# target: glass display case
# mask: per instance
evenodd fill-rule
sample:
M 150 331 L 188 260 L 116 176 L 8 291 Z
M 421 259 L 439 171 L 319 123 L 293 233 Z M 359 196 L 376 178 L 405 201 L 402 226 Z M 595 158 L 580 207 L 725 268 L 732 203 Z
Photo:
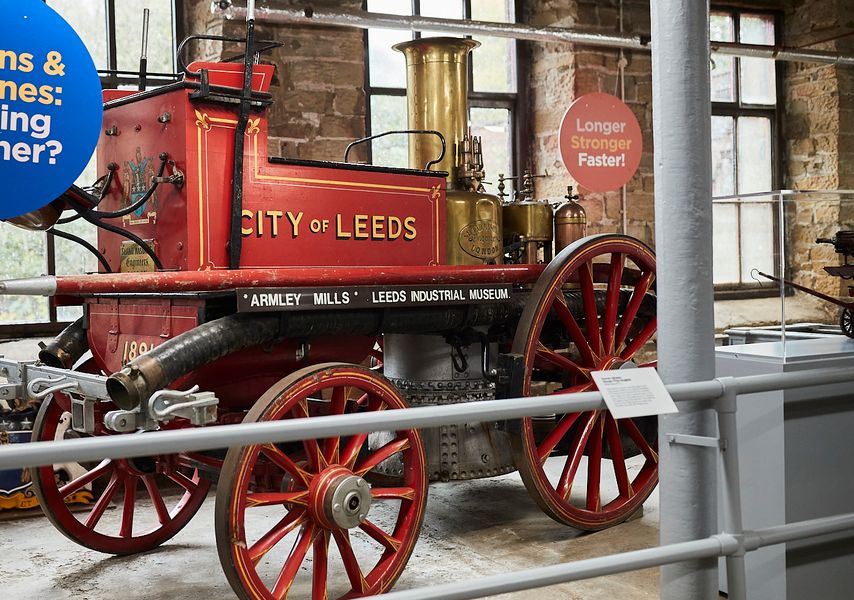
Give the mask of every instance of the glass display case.
M 730 344 L 763 342 L 779 344 L 779 356 L 785 360 L 791 342 L 812 339 L 838 338 L 837 342 L 854 349 L 854 201 L 854 190 L 823 191 L 807 190 L 779 190 L 771 192 L 716 197 L 713 201 L 714 235 L 714 277 L 718 300 L 716 304 L 716 327 L 726 329 Z

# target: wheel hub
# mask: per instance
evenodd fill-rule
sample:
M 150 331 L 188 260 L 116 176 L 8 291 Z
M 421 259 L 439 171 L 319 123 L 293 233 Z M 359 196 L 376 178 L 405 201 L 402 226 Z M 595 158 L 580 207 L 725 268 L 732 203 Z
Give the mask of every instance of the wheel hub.
M 311 500 L 310 507 L 314 517 L 323 526 L 329 529 L 335 528 L 348 529 L 355 528 L 367 518 L 371 505 L 372 499 L 369 486 L 365 480 L 343 467 L 332 467 L 321 474 L 312 485 L 310 493 Z

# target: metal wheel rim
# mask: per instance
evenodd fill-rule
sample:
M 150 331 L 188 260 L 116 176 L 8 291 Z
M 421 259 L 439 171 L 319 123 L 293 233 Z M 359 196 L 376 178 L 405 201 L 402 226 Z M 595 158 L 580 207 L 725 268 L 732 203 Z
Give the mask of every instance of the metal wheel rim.
M 330 545 L 334 543 L 343 564 L 331 565 L 345 575 L 350 589 L 337 597 L 350 598 L 383 593 L 392 587 L 412 553 L 423 519 L 427 489 L 426 459 L 420 435 L 414 430 L 402 430 L 391 441 L 363 456 L 367 435 L 302 442 L 303 460 L 300 467 L 294 453 L 272 445 L 257 446 L 229 450 L 218 487 L 216 514 L 217 545 L 224 571 L 235 592 L 242 598 L 286 598 L 301 567 L 310 564 L 312 599 L 329 598 L 327 576 L 331 560 Z M 303 369 L 285 378 L 268 390 L 251 409 L 244 422 L 253 422 L 307 415 L 307 398 L 325 389 L 341 390 L 348 388 L 368 397 L 333 391 L 328 410 L 339 414 L 356 406 L 369 410 L 397 409 L 406 407 L 403 398 L 384 377 L 362 366 L 333 363 Z M 369 473 L 363 470 L 380 455 L 385 456 L 398 441 L 401 449 L 387 456 L 400 455 L 404 463 L 404 479 L 400 487 L 371 487 L 372 502 L 395 501 L 400 503 L 393 530 L 389 532 L 369 519 L 352 530 L 321 524 L 313 517 L 310 491 L 312 483 L 337 465 L 361 476 Z M 249 491 L 252 475 L 262 455 L 285 472 L 290 472 L 290 486 L 281 493 L 253 493 Z M 247 541 L 247 515 L 261 497 L 268 507 L 279 503 L 287 512 L 272 528 L 253 542 Z M 274 580 L 259 573 L 255 566 L 286 536 L 296 537 L 284 561 L 273 566 L 278 573 Z M 356 530 L 376 539 L 385 536 L 386 544 L 379 543 L 368 570 L 355 554 L 349 535 Z M 297 465 L 307 477 L 296 472 Z
M 605 410 L 563 416 L 538 446 L 532 418 L 525 418 L 520 421 L 520 435 L 511 439 L 516 466 L 529 492 L 545 512 L 557 521 L 585 530 L 599 530 L 624 521 L 636 511 L 657 485 L 658 477 L 656 445 L 648 443 L 632 419 L 615 421 Z M 538 282 L 522 315 L 511 351 L 524 357 L 524 374 L 521 393 L 525 396 L 531 395 L 531 382 L 541 334 L 549 314 L 563 296 L 562 286 L 576 276 L 588 318 L 584 328 L 578 326 L 569 339 L 576 340 L 581 336 L 588 346 L 578 363 L 548 356 L 563 367 L 591 369 L 591 355 L 601 363 L 608 354 L 628 361 L 655 332 L 655 318 L 651 319 L 632 339 L 628 336 L 642 299 L 653 286 L 655 269 L 654 256 L 650 249 L 634 238 L 617 235 L 600 235 L 583 239 L 566 248 L 550 264 Z M 586 267 L 594 258 L 610 255 L 604 315 L 599 316 L 595 308 L 595 295 L 592 291 L 593 269 Z M 620 429 L 625 430 L 642 452 L 644 463 L 633 478 L 626 471 L 620 443 Z M 545 451 L 569 440 L 569 449 L 559 479 L 553 483 L 545 472 L 544 463 L 549 453 Z M 609 476 L 602 464 L 602 449 L 607 445 L 612 456 L 611 475 L 617 484 L 618 496 L 601 504 L 602 475 Z M 588 478 L 584 506 L 576 506 L 570 498 L 579 464 L 585 454 L 588 458 Z M 630 262 L 639 272 L 623 315 L 617 315 L 620 290 L 628 287 L 623 281 L 626 265 Z M 560 392 L 595 390 L 588 376 L 584 381 Z M 569 310 L 555 309 L 563 328 L 568 331 L 572 324 L 567 325 Z M 596 319 L 597 340 L 587 325 L 594 314 Z M 633 303 L 632 298 L 638 298 L 634 315 L 628 315 Z M 587 313 L 593 297 L 593 314 Z M 540 362 L 545 354 L 540 350 Z M 622 263 L 616 258 L 623 255 Z

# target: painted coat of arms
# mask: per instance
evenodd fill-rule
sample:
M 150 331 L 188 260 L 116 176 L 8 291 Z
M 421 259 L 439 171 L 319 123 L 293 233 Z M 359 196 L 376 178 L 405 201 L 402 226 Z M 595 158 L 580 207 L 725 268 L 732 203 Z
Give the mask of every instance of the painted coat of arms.
M 143 198 L 152 185 L 152 179 L 155 175 L 155 161 L 153 156 L 142 157 L 141 147 L 137 147 L 134 159 L 124 162 L 123 177 L 123 187 L 124 191 L 123 206 L 126 207 L 134 204 Z M 157 193 L 155 192 L 147 201 L 130 214 L 123 217 L 123 223 L 132 225 L 152 223 L 156 220 L 157 202 Z

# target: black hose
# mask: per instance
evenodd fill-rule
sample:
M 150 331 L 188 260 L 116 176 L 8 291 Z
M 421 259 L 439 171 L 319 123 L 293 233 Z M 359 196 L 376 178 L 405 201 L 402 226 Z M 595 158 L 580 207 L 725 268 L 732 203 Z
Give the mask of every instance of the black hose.
M 143 197 L 125 208 L 115 211 L 101 211 L 91 210 L 87 211 L 89 215 L 99 219 L 105 219 L 122 217 L 133 212 L 146 204 L 158 187 L 159 184 L 156 180 L 146 192 Z M 161 162 L 157 176 L 159 178 L 163 176 L 168 159 L 168 154 L 164 152 L 159 155 Z
M 103 222 L 96 218 L 89 215 L 87 207 L 70 198 L 65 199 L 77 213 L 86 221 L 100 228 L 130 240 L 139 245 L 142 249 L 153 261 L 157 269 L 163 269 L 163 265 L 152 249 L 141 238 L 130 232 L 115 226 Z
M 38 355 L 39 360 L 44 364 L 50 367 L 71 369 L 89 348 L 86 330 L 84 326 L 84 318 L 82 317 L 62 331 L 55 339 L 41 349 Z
M 184 375 L 242 349 L 274 343 L 284 339 L 302 339 L 317 336 L 351 335 L 358 336 L 374 336 L 380 333 L 440 333 L 512 321 L 520 315 L 527 296 L 521 293 L 506 303 L 425 308 L 375 309 L 326 311 L 321 319 L 316 312 L 270 313 L 238 313 L 208 322 L 166 341 L 133 360 L 107 380 L 107 390 L 112 400 L 123 409 L 132 410 L 156 391 L 165 388 Z
M 51 228 L 53 229 L 46 230 L 48 234 L 76 243 L 83 247 L 95 256 L 103 267 L 105 273 L 113 273 L 112 269 L 103 254 L 99 251 L 87 241 L 72 234 Z

